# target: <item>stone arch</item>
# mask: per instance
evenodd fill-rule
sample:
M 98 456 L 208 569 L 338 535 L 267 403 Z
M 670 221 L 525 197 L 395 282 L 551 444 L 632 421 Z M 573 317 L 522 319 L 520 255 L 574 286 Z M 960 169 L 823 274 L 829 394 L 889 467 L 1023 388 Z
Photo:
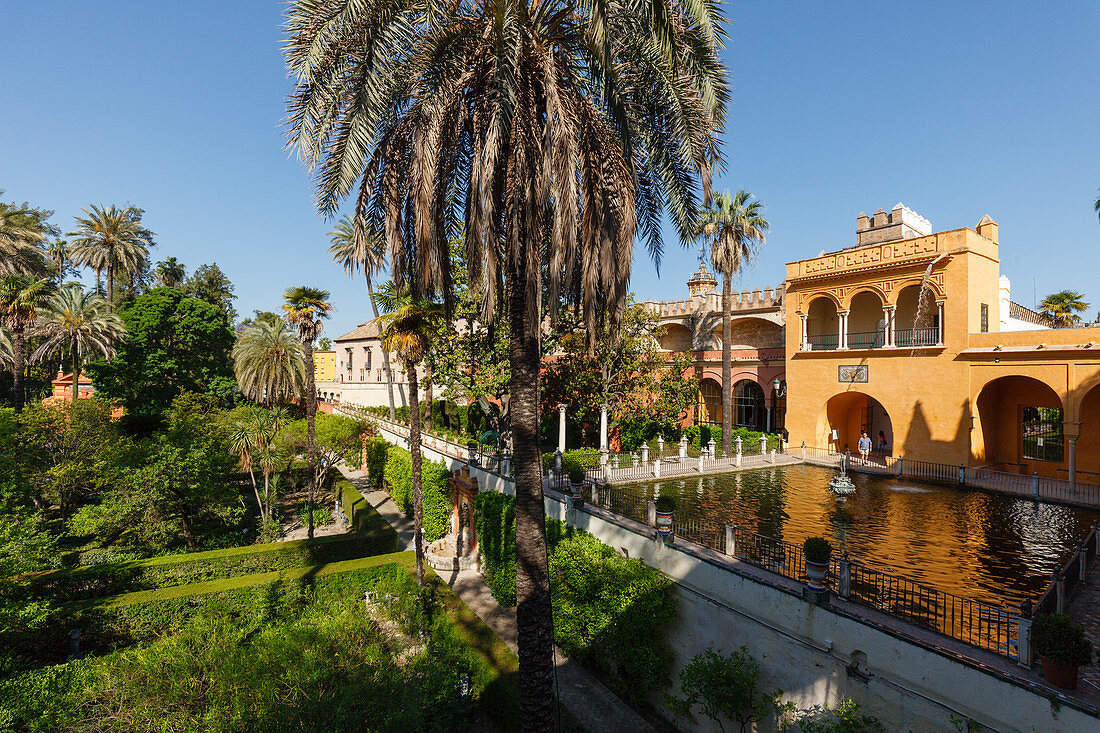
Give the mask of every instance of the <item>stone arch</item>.
M 1076 407 L 1076 415 L 1078 435 L 1076 442 L 1076 481 L 1100 485 L 1100 374 L 1089 389 L 1082 393 Z
M 981 465 L 989 465 L 999 470 L 1028 473 L 1034 470 L 1048 474 L 1065 464 L 1063 396 L 1049 384 L 1035 377 L 1022 374 L 1012 374 L 989 379 L 977 393 L 975 429 L 972 435 L 972 458 Z
M 673 351 L 677 352 L 693 350 L 694 335 L 691 329 L 678 322 L 672 322 L 663 324 L 664 332 L 659 340 L 660 348 L 667 351 Z
M 818 294 L 809 301 L 807 309 L 807 334 L 809 346 L 813 350 L 827 350 L 839 348 L 839 316 L 836 298 L 828 294 Z
M 733 382 L 732 394 L 733 406 L 733 416 L 732 423 L 734 428 L 741 427 L 762 431 L 766 428 L 767 416 L 767 404 L 765 391 L 753 375 Z
M 889 304 L 889 295 L 877 285 L 868 283 L 864 283 L 853 288 L 847 295 L 843 302 L 844 309 L 851 310 L 854 299 L 858 296 L 864 293 L 872 293 L 878 297 L 882 304 Z
M 902 291 L 912 287 L 920 288 L 924 281 L 922 277 L 920 278 L 910 278 L 897 283 L 891 290 L 889 295 L 884 296 L 884 302 L 888 305 L 898 305 L 899 299 Z M 925 284 L 934 295 L 934 299 L 945 299 L 945 295 L 937 283 L 931 279 Z
M 700 382 L 695 422 L 698 424 L 721 425 L 722 419 L 723 398 L 721 382 L 709 376 L 704 376 Z
M 872 451 L 879 452 L 879 433 L 882 432 L 886 442 L 886 455 L 895 454 L 896 436 L 889 411 L 882 402 L 867 392 L 855 391 L 845 391 L 833 395 L 826 400 L 819 411 L 817 442 L 819 446 L 841 451 L 858 452 L 858 440 L 865 429 L 872 441 Z
M 848 333 L 847 344 L 850 349 L 878 348 L 885 345 L 886 325 L 884 306 L 886 302 L 877 289 L 862 289 L 849 300 L 849 313 L 847 321 L 847 329 Z

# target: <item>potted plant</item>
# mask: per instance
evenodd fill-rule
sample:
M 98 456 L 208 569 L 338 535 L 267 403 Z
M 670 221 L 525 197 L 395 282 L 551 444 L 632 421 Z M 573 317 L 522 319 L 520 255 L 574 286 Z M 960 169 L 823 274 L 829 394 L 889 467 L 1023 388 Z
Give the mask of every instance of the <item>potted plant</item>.
M 569 467 L 568 472 L 570 483 L 571 494 L 574 506 L 580 506 L 583 502 L 582 493 L 584 481 L 586 477 L 586 472 L 581 466 L 574 464 Z
M 1035 617 L 1031 627 L 1031 641 L 1035 652 L 1041 655 L 1041 665 L 1043 674 L 1047 681 L 1060 688 L 1070 690 L 1076 689 L 1077 673 L 1078 667 L 1090 664 L 1093 657 L 1093 648 L 1086 636 L 1083 627 L 1072 622 L 1069 616 L 1061 614 L 1040 614 Z
M 469 465 L 473 466 L 477 466 L 479 462 L 478 459 L 479 444 L 475 441 L 467 441 L 467 448 L 469 456 Z
M 674 538 L 673 531 L 673 513 L 676 507 L 672 497 L 665 495 L 661 495 L 655 500 L 656 514 L 656 522 L 658 535 L 667 544 L 671 544 Z
M 804 541 L 803 546 L 807 576 L 808 580 L 807 586 L 814 591 L 825 591 L 825 581 L 829 568 L 832 551 L 832 544 L 823 537 L 809 537 Z

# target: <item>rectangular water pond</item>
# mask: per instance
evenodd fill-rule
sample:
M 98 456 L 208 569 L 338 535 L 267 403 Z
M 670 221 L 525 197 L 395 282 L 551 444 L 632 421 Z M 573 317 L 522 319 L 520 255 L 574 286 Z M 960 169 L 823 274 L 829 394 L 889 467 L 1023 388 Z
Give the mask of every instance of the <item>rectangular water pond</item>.
M 616 486 L 641 502 L 662 495 L 673 496 L 678 510 L 796 544 L 813 535 L 831 540 L 836 558 L 846 551 L 852 560 L 933 588 L 1014 611 L 1025 598 L 1033 600 L 1047 587 L 1052 575 L 1075 552 L 1093 524 L 1100 520 L 1100 512 L 896 478 L 851 474 L 857 492 L 846 498 L 837 497 L 827 488 L 834 471 L 806 464 L 690 478 L 681 478 Z M 623 507 L 624 513 L 635 514 L 636 507 Z

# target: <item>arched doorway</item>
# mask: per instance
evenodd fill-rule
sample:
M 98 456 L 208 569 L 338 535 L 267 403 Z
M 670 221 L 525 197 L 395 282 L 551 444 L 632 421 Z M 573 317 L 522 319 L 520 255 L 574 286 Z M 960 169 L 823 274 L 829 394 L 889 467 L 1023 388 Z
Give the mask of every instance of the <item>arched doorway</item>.
M 1055 475 L 1065 464 L 1065 443 L 1063 433 L 1063 407 L 1059 396 L 1049 385 L 1030 377 L 1014 375 L 995 379 L 984 386 L 977 398 L 978 416 L 981 430 L 978 439 L 982 444 L 973 446 L 975 457 L 996 470 L 1017 471 L 1026 473 L 1038 472 L 1044 475 Z
M 895 438 L 890 415 L 879 401 L 867 394 L 859 392 L 847 392 L 832 396 L 827 402 L 824 410 L 823 437 L 823 445 L 841 452 L 845 451 L 858 452 L 858 440 L 865 431 L 871 439 L 874 451 L 880 454 L 879 441 L 884 438 L 886 444 L 885 455 L 893 455 L 895 451 Z
M 735 383 L 733 390 L 733 411 L 732 422 L 735 427 L 746 427 L 750 429 L 763 431 L 766 427 L 765 395 L 763 389 L 753 380 L 746 379 Z
M 1100 485 L 1100 384 L 1088 391 L 1081 401 L 1078 414 L 1080 422 L 1080 431 L 1076 446 L 1076 481 Z
M 709 378 L 704 378 L 700 383 L 697 413 L 695 423 L 703 425 L 721 425 L 722 419 L 722 389 L 718 382 Z

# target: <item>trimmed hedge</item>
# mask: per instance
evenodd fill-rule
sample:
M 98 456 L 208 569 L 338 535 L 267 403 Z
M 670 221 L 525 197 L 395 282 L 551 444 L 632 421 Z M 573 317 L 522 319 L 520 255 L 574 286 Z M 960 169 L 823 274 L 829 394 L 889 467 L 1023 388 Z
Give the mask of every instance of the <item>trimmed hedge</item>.
M 586 471 L 599 469 L 600 465 L 600 451 L 596 448 L 579 448 L 565 451 L 562 455 L 562 469 L 567 475 L 571 468 L 577 467 Z M 544 470 L 550 470 L 554 464 L 554 453 L 547 453 L 542 456 Z
M 423 526 L 426 542 L 432 542 L 442 537 L 450 530 L 451 496 L 449 481 L 451 473 L 442 461 L 435 462 L 423 460 L 421 465 Z M 384 476 L 385 483 L 392 499 L 409 517 L 413 511 L 411 454 L 403 448 L 391 444 L 387 449 Z
M 643 702 L 651 692 L 669 683 L 673 654 L 661 630 L 676 617 L 676 604 L 672 581 L 638 559 L 626 559 L 588 534 L 571 528 L 559 521 L 547 519 L 546 528 L 556 641 L 566 653 L 607 676 L 618 693 L 633 702 Z M 516 605 L 515 499 L 492 491 L 477 496 L 476 522 L 485 578 L 495 598 L 503 605 Z
M 714 439 L 717 448 L 721 449 L 722 439 L 722 429 L 716 426 L 698 425 L 686 427 L 683 432 L 696 453 L 704 446 L 709 445 L 709 440 Z M 731 441 L 742 438 L 744 451 L 758 450 L 761 436 L 767 436 L 767 449 L 779 449 L 780 437 L 775 434 L 768 434 L 742 427 L 733 428 Z
M 376 437 L 366 440 L 364 447 L 366 455 L 366 466 L 371 486 L 376 489 L 382 489 L 387 450 L 389 445 L 383 438 Z

